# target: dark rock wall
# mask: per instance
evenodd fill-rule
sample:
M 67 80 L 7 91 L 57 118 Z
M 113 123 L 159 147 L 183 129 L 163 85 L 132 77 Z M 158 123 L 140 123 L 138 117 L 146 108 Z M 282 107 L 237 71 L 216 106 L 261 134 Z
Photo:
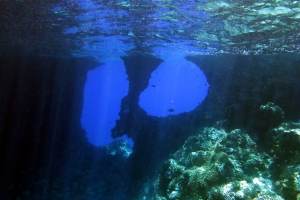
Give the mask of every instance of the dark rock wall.
M 29 53 L 19 48 L 0 53 L 0 56 L 0 139 L 0 190 L 1 198 L 5 199 L 16 198 L 19 192 L 31 186 L 27 181 L 37 175 L 39 169 L 43 169 L 45 175 L 50 176 L 55 165 L 60 165 L 72 152 L 75 148 L 80 149 L 80 145 L 87 144 L 85 134 L 80 125 L 80 117 L 83 105 L 83 90 L 86 79 L 87 71 L 98 65 L 96 62 L 86 59 L 63 58 L 53 57 L 37 56 Z
M 141 185 L 140 183 L 144 181 L 146 176 L 151 177 L 156 174 L 155 170 L 160 163 L 161 159 L 166 158 L 168 154 L 179 148 L 182 144 L 190 135 L 195 133 L 200 127 L 207 126 L 213 126 L 226 129 L 229 131 L 236 128 L 247 129 L 251 136 L 256 137 L 259 133 L 257 129 L 262 123 L 266 123 L 259 116 L 259 107 L 269 102 L 273 102 L 285 111 L 285 120 L 300 120 L 300 59 L 299 55 L 293 54 L 281 54 L 283 55 L 260 56 L 221 55 L 217 56 L 199 56 L 187 57 L 186 59 L 198 65 L 204 72 L 210 85 L 208 95 L 201 105 L 197 107 L 194 111 L 164 118 L 160 118 L 148 116 L 138 105 L 138 95 L 145 87 L 145 83 L 154 69 L 153 65 L 159 65 L 160 61 L 153 57 L 147 57 L 148 60 L 141 66 L 138 59 L 129 57 L 123 58 L 128 74 L 135 74 L 128 77 L 130 84 L 135 84 L 140 86 L 136 92 L 135 87 L 129 87 L 129 95 L 133 99 L 125 101 L 126 97 L 122 102 L 120 116 L 122 117 L 117 121 L 116 126 L 113 130 L 113 135 L 116 137 L 123 134 L 127 134 L 134 139 L 135 143 L 134 151 L 131 157 L 132 169 L 134 184 Z
M 200 128 L 204 126 L 218 126 L 229 130 L 237 128 L 243 128 L 255 132 L 255 127 L 264 122 L 256 120 L 260 106 L 270 101 L 281 107 L 285 113 L 285 120 L 299 120 L 300 116 L 300 62 L 299 55 L 286 54 L 273 56 L 241 56 L 231 55 L 186 57 L 191 61 L 198 65 L 206 74 L 210 87 L 207 98 L 194 111 L 164 118 L 160 118 L 148 116 L 138 105 L 139 95 L 147 86 L 151 74 L 163 60 L 152 56 L 138 55 L 123 58 L 130 83 L 129 94 L 122 101 L 120 116 L 112 133 L 116 137 L 126 134 L 133 138 L 135 144 L 133 153 L 129 158 L 129 165 L 124 168 L 131 177 L 122 183 L 129 185 L 130 199 L 140 198 L 138 194 L 142 184 L 151 181 L 158 173 L 157 169 L 163 159 L 180 147 L 187 138 Z M 17 197 L 19 192 L 31 187 L 28 180 L 38 174 L 41 168 L 46 179 L 57 176 L 57 170 L 63 166 L 69 166 L 63 164 L 73 155 L 78 166 L 82 165 L 80 159 L 90 154 L 84 168 L 89 169 L 89 165 L 93 163 L 97 156 L 93 151 L 87 150 L 90 146 L 80 125 L 80 117 L 83 105 L 83 92 L 87 71 L 99 65 L 92 60 L 84 59 L 66 58 L 39 56 L 27 53 L 19 49 L 3 51 L 0 55 L 0 188 L 0 194 L 4 197 Z M 100 167 L 101 171 L 112 168 L 114 161 L 109 158 L 109 163 Z M 70 165 L 66 170 L 74 170 L 74 166 Z M 215 123 L 222 120 L 226 120 L 221 123 Z M 150 193 L 153 188 L 149 187 Z
M 264 105 L 268 102 L 272 102 L 281 107 L 285 113 L 285 120 L 299 120 L 300 116 L 300 68 L 300 56 L 296 54 L 279 54 L 281 55 L 258 56 L 225 55 L 217 56 L 202 56 L 188 57 L 187 59 L 195 63 L 202 68 L 207 77 L 210 86 L 209 93 L 203 105 L 199 106 L 205 106 L 208 111 L 203 115 L 210 118 L 210 122 L 223 119 L 227 120 L 225 127 L 229 129 L 240 128 L 247 128 L 252 129 L 256 122 L 252 121 L 257 117 L 260 105 Z
M 163 60 L 157 58 L 153 56 L 145 55 L 135 55 L 130 57 L 122 57 L 126 68 L 126 72 L 128 76 L 129 84 L 129 92 L 127 96 L 123 98 L 121 105 L 121 110 L 119 114 L 122 120 L 118 120 L 116 126 L 117 128 L 112 131 L 115 138 L 124 134 L 130 134 L 131 137 L 135 137 L 135 134 L 132 133 L 141 129 L 140 126 L 144 123 L 139 123 L 142 121 L 138 117 L 146 116 L 146 112 L 138 106 L 139 99 L 139 95 L 147 88 L 148 84 L 151 74 L 159 65 Z

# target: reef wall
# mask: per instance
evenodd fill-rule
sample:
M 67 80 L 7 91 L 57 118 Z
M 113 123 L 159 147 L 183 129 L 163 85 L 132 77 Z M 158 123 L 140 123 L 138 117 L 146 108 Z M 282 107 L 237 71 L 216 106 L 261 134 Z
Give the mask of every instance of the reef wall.
M 237 128 L 245 129 L 255 140 L 260 139 L 258 129 L 268 123 L 260 115 L 259 110 L 260 106 L 269 102 L 273 102 L 285 111 L 285 120 L 298 120 L 300 117 L 300 105 L 299 101 L 300 91 L 300 71 L 298 67 L 300 64 L 300 57 L 296 54 L 282 54 L 278 55 L 251 56 L 231 55 L 193 56 L 185 58 L 198 65 L 204 72 L 210 85 L 209 91 L 205 100 L 194 111 L 164 118 L 160 118 L 149 116 L 138 106 L 138 94 L 145 88 L 151 73 L 161 61 L 152 56 L 124 57 L 126 69 L 128 74 L 135 74 L 128 77 L 130 84 L 134 84 L 141 87 L 137 90 L 131 86 L 128 95 L 122 102 L 120 114 L 120 119 L 113 130 L 113 136 L 115 137 L 127 134 L 132 137 L 135 143 L 134 151 L 131 157 L 132 170 L 134 183 L 138 185 L 145 180 L 146 174 L 149 178 L 155 176 L 155 170 L 160 163 L 162 159 L 166 158 L 169 153 L 174 151 L 182 145 L 184 141 L 200 127 L 208 126 L 212 126 L 230 131 Z M 141 65 L 140 60 L 148 60 Z M 132 97 L 129 101 L 128 97 Z
M 242 128 L 252 128 L 258 123 L 253 121 L 257 116 L 260 105 L 272 102 L 281 107 L 285 112 L 285 119 L 290 120 L 295 120 L 300 118 L 300 104 L 298 98 L 300 94 L 300 82 L 299 78 L 300 74 L 298 67 L 300 63 L 300 56 L 296 54 L 282 54 L 278 55 L 251 56 L 233 55 L 194 56 L 185 58 L 198 65 L 204 72 L 207 77 L 210 87 L 208 95 L 204 101 L 194 111 L 164 118 L 158 118 L 149 116 L 138 106 L 138 95 L 147 85 L 151 72 L 159 65 L 161 61 L 154 57 L 149 56 L 129 57 L 124 57 L 127 72 L 129 75 L 130 86 L 128 95 L 123 101 L 121 106 L 120 117 L 113 131 L 113 136 L 116 137 L 126 134 L 134 138 L 138 135 L 140 131 L 164 127 L 164 132 L 170 133 L 172 129 L 187 129 L 187 127 L 209 126 L 216 125 L 222 126 L 227 129 Z M 141 60 L 148 60 L 142 64 Z
M 42 188 L 47 188 L 40 194 L 55 193 L 67 194 L 61 188 L 69 186 L 70 198 L 86 197 L 100 194 L 99 187 L 107 189 L 101 192 L 105 195 L 114 194 L 117 187 L 128 190 L 130 199 L 141 199 L 138 192 L 145 188 L 140 185 L 148 182 L 148 192 L 155 190 L 150 187 L 158 174 L 157 170 L 162 161 L 181 147 L 186 139 L 202 127 L 207 126 L 221 127 L 230 131 L 237 128 L 246 129 L 249 134 L 254 134 L 264 121 L 257 121 L 260 106 L 272 102 L 281 107 L 285 114 L 284 120 L 299 120 L 300 116 L 299 98 L 300 94 L 300 56 L 293 54 L 285 54 L 270 56 L 241 56 L 235 55 L 201 56 L 186 57 L 191 61 L 198 65 L 204 72 L 210 85 L 208 96 L 194 111 L 164 118 L 160 118 L 149 116 L 138 105 L 139 94 L 146 88 L 151 74 L 163 60 L 153 56 L 145 55 L 136 55 L 123 57 L 130 84 L 129 93 L 122 101 L 120 116 L 111 134 L 116 137 L 126 134 L 133 138 L 135 144 L 133 153 L 129 157 L 128 166 L 123 166 L 119 160 L 104 153 L 104 149 L 95 150 L 88 144 L 85 134 L 80 125 L 80 120 L 83 103 L 83 92 L 87 71 L 100 65 L 90 59 L 53 57 L 36 55 L 17 48 L 4 50 L 0 55 L 0 150 L 0 193 L 6 195 L 7 198 L 31 195 L 23 191 L 34 191 L 31 187 L 41 188 L 41 184 L 33 185 L 32 178 L 41 173 L 45 181 Z M 92 188 L 93 192 L 78 190 L 78 186 L 70 186 L 75 181 L 84 188 Z M 49 180 L 59 176 L 62 181 L 69 180 L 61 185 Z M 131 177 L 122 178 L 110 175 L 125 173 Z M 102 180 L 91 181 L 90 177 L 102 177 Z M 52 195 L 52 200 L 59 197 Z M 120 181 L 116 182 L 117 177 Z

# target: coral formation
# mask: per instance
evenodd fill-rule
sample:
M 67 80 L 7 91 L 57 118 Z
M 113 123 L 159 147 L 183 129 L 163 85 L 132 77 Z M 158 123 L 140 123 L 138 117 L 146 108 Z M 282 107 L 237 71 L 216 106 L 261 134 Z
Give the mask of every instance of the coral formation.
M 174 153 L 172 157 L 163 164 L 157 184 L 157 199 L 175 199 L 179 200 L 208 199 L 223 199 L 227 200 L 236 199 L 248 199 L 263 200 L 270 199 L 274 200 L 293 199 L 300 199 L 300 123 L 291 122 L 287 123 L 283 123 L 275 128 L 269 129 L 266 134 L 271 145 L 263 150 L 249 137 L 247 133 L 238 129 L 228 132 L 222 129 L 210 128 L 207 127 L 199 130 L 197 134 L 188 138 L 182 147 Z M 260 108 L 266 113 L 277 113 L 276 116 L 283 116 L 282 110 L 273 104 L 269 103 L 265 106 Z
M 255 117 L 253 129 L 254 134 L 259 140 L 258 142 L 264 146 L 265 148 L 269 148 L 271 144 L 269 143 L 271 140 L 272 135 L 270 135 L 270 130 L 278 126 L 283 122 L 284 118 L 284 113 L 282 109 L 278 106 L 271 102 L 266 103 L 268 104 L 262 105 L 261 105 Z
M 268 119 L 270 123 L 273 122 L 272 125 L 274 124 L 275 125 L 281 121 L 282 121 L 284 117 L 284 113 L 280 107 L 279 106 L 275 106 L 275 104 L 271 102 L 269 102 L 265 105 L 261 105 L 259 110 L 264 117 Z
M 105 147 L 107 153 L 114 156 L 114 155 L 126 158 L 133 152 L 129 144 L 126 140 L 122 139 L 117 139 L 110 144 L 106 146 Z
M 272 182 L 268 179 L 270 175 L 268 169 L 271 164 L 271 157 L 257 149 L 256 145 L 246 133 L 238 129 L 232 131 L 228 133 L 223 130 L 212 128 L 205 128 L 199 131 L 198 135 L 189 137 L 186 141 L 182 148 L 177 151 L 172 158 L 165 162 L 161 170 L 158 187 L 161 195 L 169 199 L 231 199 L 249 197 L 258 199 L 263 195 L 268 195 L 276 199 L 281 199 L 272 189 Z
M 283 123 L 279 126 L 269 131 L 269 135 L 271 136 L 272 145 L 270 149 L 270 153 L 273 157 L 274 161 L 272 165 L 272 170 L 274 171 L 275 187 L 279 194 L 286 197 L 288 199 L 300 199 L 300 137 L 300 123 L 290 122 L 288 123 Z
M 281 123 L 283 122 L 284 117 L 284 113 L 280 107 L 271 102 L 269 102 L 265 105 L 261 105 L 259 109 L 259 115 L 258 117 L 259 127 L 258 127 L 260 132 L 265 132 L 268 130 L 277 126 Z

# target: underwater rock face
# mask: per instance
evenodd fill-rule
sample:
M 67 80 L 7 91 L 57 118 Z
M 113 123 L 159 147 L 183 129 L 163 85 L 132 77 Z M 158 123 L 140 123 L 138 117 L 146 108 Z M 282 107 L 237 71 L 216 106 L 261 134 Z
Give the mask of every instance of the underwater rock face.
M 189 137 L 186 141 L 182 148 L 177 151 L 172 158 L 165 162 L 162 168 L 158 182 L 158 189 L 161 195 L 169 199 L 231 199 L 252 198 L 261 199 L 262 196 L 274 199 L 283 199 L 275 193 L 272 188 L 272 183 L 269 179 L 270 175 L 268 169 L 271 164 L 272 158 L 265 153 L 258 150 L 255 144 L 247 134 L 238 129 L 232 131 L 228 133 L 223 130 L 219 130 L 214 128 L 204 128 L 198 132 L 198 135 Z
M 296 154 L 295 153 L 300 151 L 300 123 L 290 122 L 288 123 L 283 123 L 279 126 L 273 129 L 268 132 L 268 135 L 270 135 L 270 139 L 272 143 L 272 148 L 271 146 L 274 155 L 283 157 L 284 154 L 284 159 L 287 159 L 292 156 L 288 156 L 287 154 L 292 155 Z
M 157 199 L 176 199 L 180 200 L 201 199 L 250 199 L 261 200 L 270 199 L 274 200 L 291 199 L 300 199 L 300 123 L 290 122 L 288 123 L 283 123 L 279 126 L 270 130 L 266 133 L 269 137 L 271 144 L 269 149 L 265 151 L 259 150 L 255 142 L 251 140 L 248 134 L 238 129 L 232 131 L 228 133 L 223 130 L 207 127 L 201 130 L 195 135 L 188 138 L 182 147 L 173 154 L 173 156 L 162 165 L 157 183 Z
M 280 107 L 275 105 L 274 103 L 270 102 L 269 101 L 266 105 L 262 105 L 259 110 L 262 118 L 264 118 L 265 121 L 266 119 L 267 124 L 265 125 L 269 128 L 272 128 L 280 124 L 284 118 L 284 113 Z
M 115 155 L 125 158 L 129 157 L 129 156 L 132 152 L 132 150 L 129 144 L 126 140 L 122 139 L 119 139 L 115 140 L 111 143 L 109 145 L 105 146 L 107 153 L 114 156 Z
M 273 171 L 274 169 L 275 184 L 274 182 L 275 187 L 279 194 L 283 196 L 287 199 L 300 199 L 300 137 L 300 123 L 291 122 L 289 123 L 283 123 L 279 126 L 271 130 L 268 134 L 273 137 L 271 139 L 272 145 L 270 149 L 270 154 L 274 159 L 272 166 Z
M 274 128 L 282 123 L 284 118 L 284 113 L 282 109 L 278 106 L 271 102 L 269 102 L 265 105 L 261 105 L 258 112 L 257 117 L 256 115 L 255 130 L 257 131 L 259 139 L 263 142 L 269 141 L 270 134 L 269 136 L 268 132 L 269 130 L 273 128 Z

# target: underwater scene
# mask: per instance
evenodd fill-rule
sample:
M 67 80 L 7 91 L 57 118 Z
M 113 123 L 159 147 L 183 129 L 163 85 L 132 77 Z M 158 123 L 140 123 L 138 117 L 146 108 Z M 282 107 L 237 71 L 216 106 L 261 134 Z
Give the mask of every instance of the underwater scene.
M 300 200 L 300 1 L 295 0 L 0 0 L 0 200 Z

